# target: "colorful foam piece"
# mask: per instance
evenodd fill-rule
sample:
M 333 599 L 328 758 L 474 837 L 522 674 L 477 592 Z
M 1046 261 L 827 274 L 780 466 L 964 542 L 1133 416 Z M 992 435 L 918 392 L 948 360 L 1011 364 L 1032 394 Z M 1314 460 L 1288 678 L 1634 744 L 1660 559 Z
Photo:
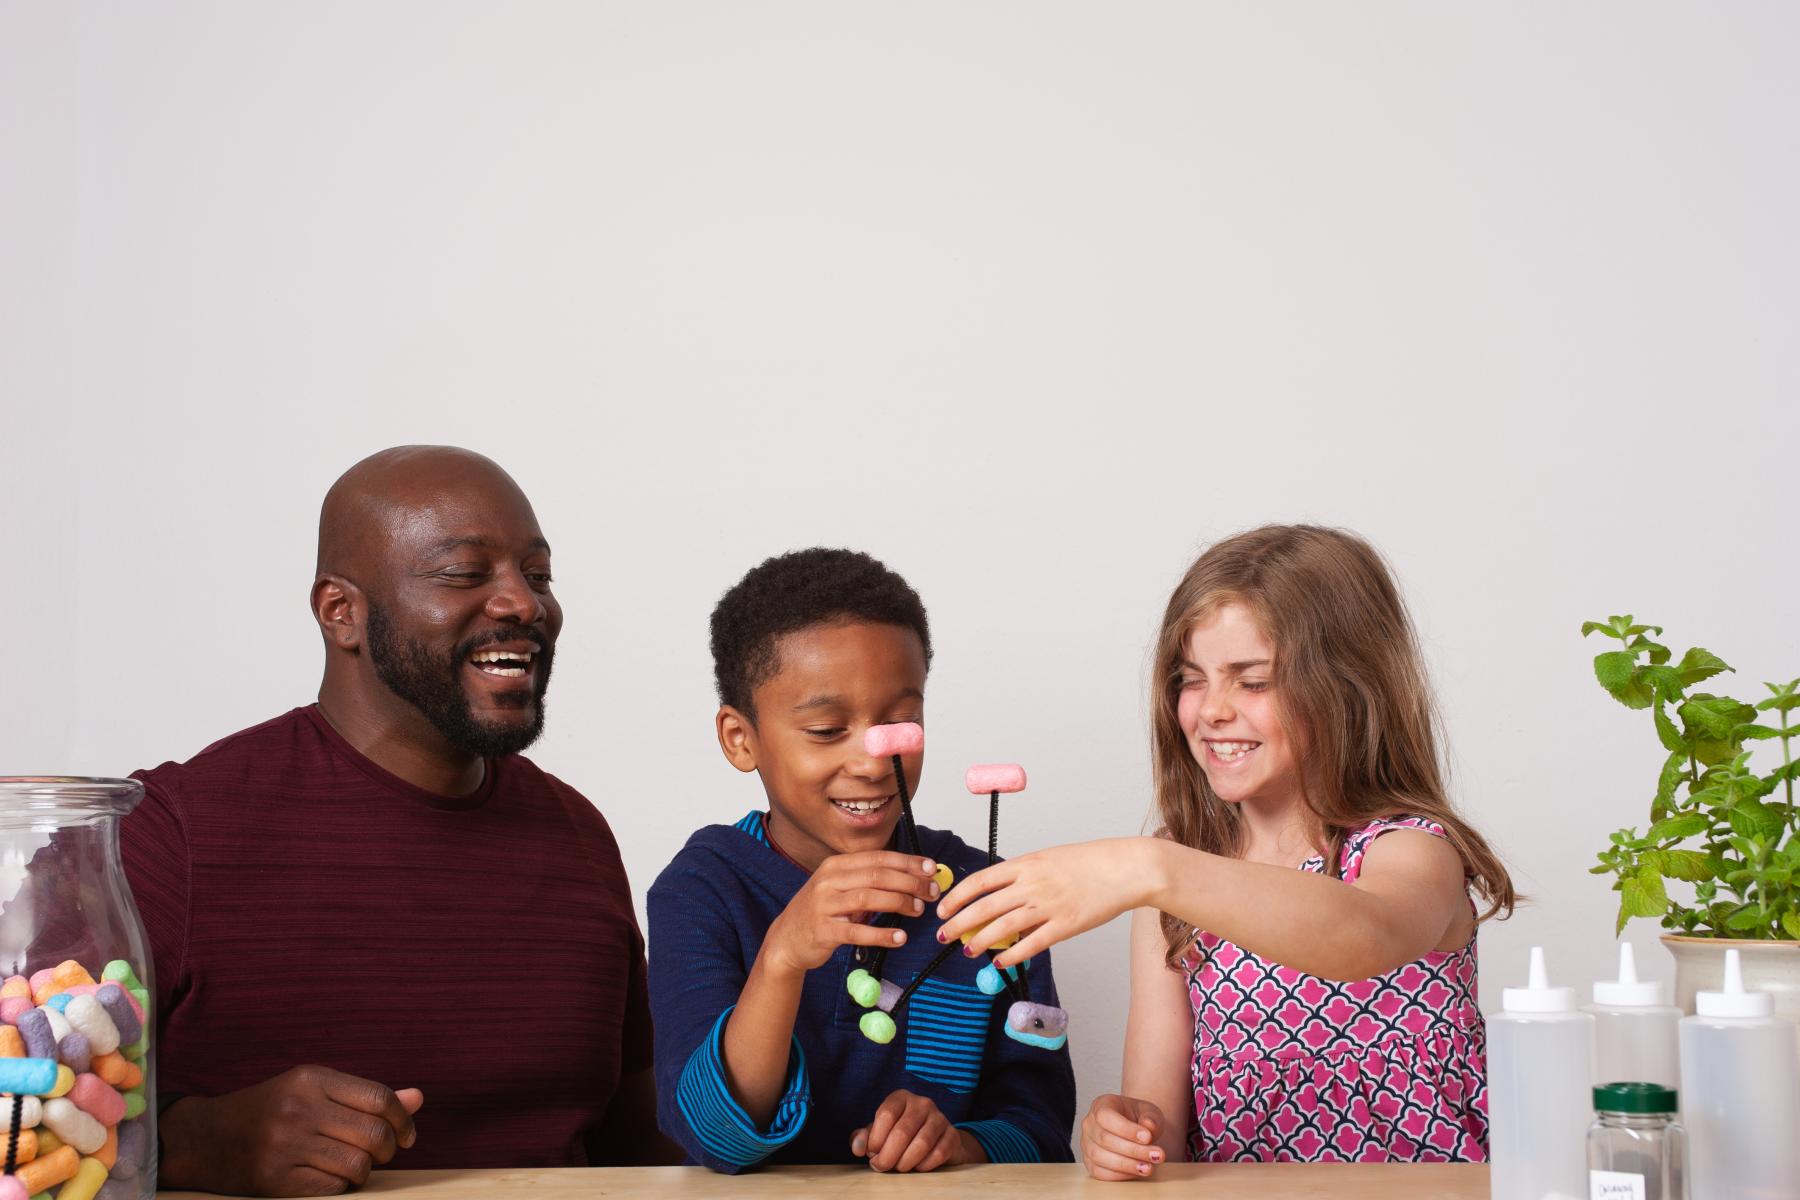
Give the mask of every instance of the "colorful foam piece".
M 1066 1011 L 1058 1007 L 1020 1000 L 1009 1007 L 1005 1027 L 1006 1036 L 1024 1044 L 1048 1050 L 1060 1049 L 1067 1041 L 1068 1017 Z

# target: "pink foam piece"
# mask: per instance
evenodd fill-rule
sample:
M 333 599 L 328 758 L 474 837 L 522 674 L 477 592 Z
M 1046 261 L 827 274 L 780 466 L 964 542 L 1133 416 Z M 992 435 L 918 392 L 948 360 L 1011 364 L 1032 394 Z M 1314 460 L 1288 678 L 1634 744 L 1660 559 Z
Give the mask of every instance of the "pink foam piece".
M 100 985 L 98 984 L 86 984 L 84 985 L 76 985 L 69 988 L 65 989 L 65 993 L 72 996 L 87 995 L 92 995 L 96 993 Z
M 29 1200 L 29 1194 L 25 1189 L 23 1184 L 13 1176 L 9 1175 L 0 1176 L 0 1200 Z
M 21 1014 L 27 1010 L 35 1007 L 31 997 L 12 997 L 0 1002 L 0 1020 L 10 1025 L 16 1025 Z
M 120 1093 L 102 1079 L 92 1073 L 83 1073 L 77 1077 L 68 1097 L 73 1104 L 104 1126 L 116 1126 L 123 1118 L 125 1110 L 125 1099 Z
M 1000 764 L 979 764 L 969 767 L 965 776 L 966 787 L 972 793 L 979 795 L 995 793 L 1018 793 L 1026 788 L 1026 773 L 1021 765 L 1014 763 Z
M 918 753 L 923 750 L 924 734 L 923 727 L 915 723 L 908 722 L 870 727 L 864 734 L 864 750 L 872 756 L 883 757 Z
M 34 994 L 39 990 L 52 982 L 54 974 L 54 968 L 44 968 L 32 974 L 29 980 L 30 985 Z

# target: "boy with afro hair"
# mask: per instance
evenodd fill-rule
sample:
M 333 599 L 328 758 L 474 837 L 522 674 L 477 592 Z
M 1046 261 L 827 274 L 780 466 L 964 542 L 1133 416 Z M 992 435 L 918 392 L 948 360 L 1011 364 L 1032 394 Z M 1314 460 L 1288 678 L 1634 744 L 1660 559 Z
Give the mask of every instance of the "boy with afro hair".
M 922 721 L 931 640 L 924 606 L 905 580 L 864 553 L 816 547 L 767 559 L 725 594 L 711 615 L 719 742 L 728 763 L 759 775 L 768 805 L 735 823 L 699 829 L 648 893 L 650 986 L 661 1127 L 698 1163 L 732 1174 L 761 1163 L 846 1163 L 864 1159 L 880 1171 L 919 1171 L 972 1162 L 1069 1161 L 1075 1085 L 1067 1049 L 1037 1050 L 1003 1036 L 1006 1001 L 977 989 L 978 959 L 952 954 L 895 1015 L 899 1031 L 890 1045 L 871 1043 L 858 1029 L 864 1010 L 846 991 L 846 978 L 879 954 L 885 977 L 906 984 L 936 953 L 936 865 L 947 864 L 957 878 L 987 865 L 986 854 L 948 833 L 918 826 L 919 854 L 893 849 L 901 806 L 891 759 L 865 754 L 862 736 L 869 726 Z M 1033 999 L 1056 1004 L 1048 955 L 1031 966 Z M 920 753 L 903 760 L 908 780 L 916 787 L 923 759 Z

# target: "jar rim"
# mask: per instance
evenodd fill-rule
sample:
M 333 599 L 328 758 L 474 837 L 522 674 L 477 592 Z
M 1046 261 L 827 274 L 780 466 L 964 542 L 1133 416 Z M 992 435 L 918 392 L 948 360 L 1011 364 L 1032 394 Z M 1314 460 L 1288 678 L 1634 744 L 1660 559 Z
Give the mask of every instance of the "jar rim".
M 136 780 L 102 777 L 44 776 L 0 776 L 0 813 L 32 813 L 107 814 L 122 816 L 130 812 L 143 798 L 143 784 Z

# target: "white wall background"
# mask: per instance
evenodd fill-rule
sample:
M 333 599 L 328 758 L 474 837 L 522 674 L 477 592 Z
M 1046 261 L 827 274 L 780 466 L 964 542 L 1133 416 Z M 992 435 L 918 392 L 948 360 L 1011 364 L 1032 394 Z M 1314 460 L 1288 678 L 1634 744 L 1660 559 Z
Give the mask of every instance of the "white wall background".
M 1739 692 L 1800 673 L 1794 534 L 1800 183 L 1800 9 L 1776 3 L 1414 4 L 20 4 L 0 4 L 0 540 L 0 770 L 117 773 L 176 757 L 312 697 L 322 656 L 305 607 L 318 498 L 350 461 L 398 441 L 458 442 L 491 453 L 525 485 L 553 544 L 567 622 L 540 761 L 594 797 L 617 830 L 639 896 L 694 826 L 739 817 L 761 794 L 722 762 L 713 742 L 705 618 L 718 594 L 766 554 L 819 542 L 867 548 L 907 575 L 928 601 L 938 645 L 922 812 L 978 836 L 985 808 L 959 789 L 967 761 L 1022 760 L 1033 786 L 1002 827 L 1005 850 L 1139 830 L 1147 812 L 1146 651 L 1169 588 L 1204 542 L 1258 522 L 1309 519 L 1357 528 L 1391 556 L 1417 614 L 1450 724 L 1457 796 L 1508 857 L 1534 905 L 1482 934 L 1486 1004 L 1542 942 L 1558 975 L 1583 985 L 1608 965 L 1613 896 L 1584 870 L 1612 827 L 1642 818 L 1661 758 L 1647 719 L 1617 707 L 1593 683 L 1579 622 L 1626 608 L 1737 663 Z M 1125 1000 L 1123 922 L 1057 950 L 1084 1097 L 1116 1087 Z M 1669 970 L 1639 922 L 1641 957 Z

